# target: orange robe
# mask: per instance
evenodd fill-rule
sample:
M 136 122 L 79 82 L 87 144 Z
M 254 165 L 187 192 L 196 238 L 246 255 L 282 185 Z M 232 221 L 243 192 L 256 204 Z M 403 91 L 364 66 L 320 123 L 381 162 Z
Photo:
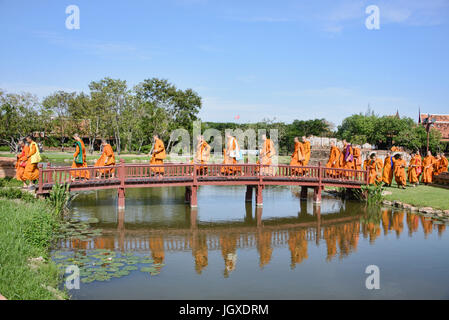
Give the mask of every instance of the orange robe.
M 77 143 L 76 145 L 76 149 L 74 155 L 74 159 L 78 156 L 80 152 L 82 152 L 82 159 L 83 163 L 77 163 L 73 160 L 71 168 L 83 168 L 83 167 L 87 168 L 86 155 L 86 151 L 85 146 L 82 140 L 80 140 L 81 146 L 81 151 L 80 149 Z M 71 171 L 70 173 L 73 178 L 82 178 L 89 179 L 90 175 L 88 170 L 79 170 L 75 171 Z
M 291 156 L 290 166 L 303 166 L 305 157 L 304 156 L 304 148 L 302 143 L 300 142 L 295 142 L 295 146 L 293 154 Z M 301 169 L 297 168 L 292 168 L 291 172 L 293 173 L 291 174 L 299 174 L 302 172 Z
M 190 162 L 193 163 L 206 164 L 208 161 L 210 154 L 210 148 L 209 144 L 205 141 L 202 142 L 197 144 L 196 152 L 195 156 L 194 161 Z M 200 166 L 197 170 L 197 174 L 203 174 L 206 170 L 207 172 L 207 166 Z
M 20 181 L 22 181 L 24 171 L 26 166 L 28 154 L 30 150 L 29 146 L 25 145 L 24 146 L 20 154 L 18 156 L 17 154 L 16 171 L 16 179 Z
M 383 171 L 382 180 L 385 184 L 390 185 L 391 185 L 393 177 L 393 170 L 391 157 L 386 157 L 384 161 Z
M 343 147 L 342 154 L 342 163 L 341 167 L 344 169 L 354 169 L 354 165 L 353 150 L 352 146 L 348 144 L 348 145 Z M 344 172 L 343 174 L 347 177 L 348 177 L 352 174 L 348 172 Z M 349 152 L 346 156 L 346 152 L 349 145 L 349 149 L 348 150 Z
M 31 163 L 31 156 L 35 154 L 37 152 L 35 144 L 31 144 L 30 148 L 29 146 L 29 151 L 27 155 L 28 159 L 27 160 L 26 166 L 23 173 L 22 177 L 22 181 L 26 181 L 28 180 L 33 181 L 38 179 L 39 177 L 39 173 L 38 166 L 37 168 L 38 163 Z
M 304 166 L 307 166 L 310 160 L 311 154 L 311 146 L 310 141 L 307 141 L 303 143 L 304 153 L 304 158 L 305 156 L 304 162 Z
M 368 183 L 372 185 L 380 183 L 382 180 L 382 172 L 383 164 L 381 159 L 376 159 L 375 161 L 373 160 L 365 160 L 364 167 L 365 171 L 367 168 L 369 171 L 369 178 Z
M 425 183 L 432 183 L 433 169 L 434 171 L 433 165 L 435 161 L 435 158 L 432 156 L 426 156 L 423 161 L 423 169 L 422 182 Z
M 274 144 L 271 139 L 267 138 L 264 142 L 262 149 L 262 153 L 261 162 L 262 165 L 271 165 L 272 163 L 272 158 L 275 154 L 276 150 L 275 152 Z M 263 174 L 269 174 L 273 176 L 274 172 L 273 168 L 267 167 L 263 167 L 262 170 Z
M 224 150 L 224 159 L 223 164 L 237 164 L 237 161 L 235 157 L 230 157 L 229 154 L 230 154 L 237 151 L 238 146 L 235 138 L 231 138 L 231 143 L 228 139 L 227 147 L 228 148 Z M 242 171 L 242 167 L 234 166 L 235 167 L 228 166 L 230 167 L 225 167 L 221 168 L 221 172 L 224 174 L 234 174 Z
M 414 157 L 410 159 L 407 175 L 408 175 L 408 179 L 411 184 L 415 184 L 419 182 L 418 174 L 417 173 L 417 169 L 416 165 L 420 165 L 421 164 L 417 164 L 417 159 L 418 158 Z
M 361 151 L 360 149 L 355 147 L 354 149 L 353 147 L 354 163 L 354 168 L 357 170 L 361 170 L 362 168 L 362 162 Z
M 440 174 L 446 172 L 448 172 L 448 159 L 446 157 L 442 156 L 440 160 L 438 162 L 438 169 L 437 173 Z
M 106 144 L 103 149 L 103 151 L 100 157 L 96 162 L 95 165 L 96 167 L 109 166 L 113 166 L 117 163 L 115 163 L 115 158 L 113 150 L 110 144 Z M 114 173 L 115 169 L 113 168 L 111 169 L 99 169 L 98 171 L 105 174 L 110 173 Z
M 340 163 L 340 155 L 341 153 L 337 146 L 332 146 L 330 150 L 330 153 L 328 161 L 326 165 L 326 167 L 331 168 L 339 168 Z M 331 175 L 333 175 L 337 172 L 333 171 L 326 171 Z
M 164 144 L 162 140 L 158 138 L 157 140 L 156 138 L 155 144 L 153 150 L 152 156 L 150 160 L 150 164 L 156 165 L 160 165 L 163 164 L 163 161 L 166 157 L 166 153 Z M 154 167 L 156 168 L 151 168 L 151 171 L 157 173 L 164 173 L 164 168 L 162 167 Z
M 393 157 L 393 167 L 395 180 L 399 187 L 400 186 L 405 186 L 406 184 L 406 175 L 405 171 L 406 161 L 402 159 L 394 159 Z

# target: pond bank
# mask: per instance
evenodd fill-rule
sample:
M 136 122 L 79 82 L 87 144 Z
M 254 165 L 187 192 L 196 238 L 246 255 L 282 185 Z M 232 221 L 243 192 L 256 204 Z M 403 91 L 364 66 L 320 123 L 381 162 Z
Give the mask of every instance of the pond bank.
M 411 206 L 420 208 L 429 207 L 435 210 L 449 210 L 449 190 L 447 189 L 430 186 L 420 185 L 416 187 L 411 187 L 409 186 L 405 189 L 401 189 L 393 187 L 385 188 L 387 194 L 384 196 L 384 200 L 392 202 L 393 201 L 398 201 L 402 203 L 407 204 Z
M 0 198 L 0 266 L 0 292 L 8 300 L 21 300 L 30 299 L 35 300 L 50 299 L 67 299 L 66 293 L 56 289 L 62 279 L 56 265 L 50 258 L 49 251 L 59 227 L 59 220 L 58 215 L 54 213 L 54 208 L 43 200 L 34 200 L 26 196 L 22 199 L 14 199 Z

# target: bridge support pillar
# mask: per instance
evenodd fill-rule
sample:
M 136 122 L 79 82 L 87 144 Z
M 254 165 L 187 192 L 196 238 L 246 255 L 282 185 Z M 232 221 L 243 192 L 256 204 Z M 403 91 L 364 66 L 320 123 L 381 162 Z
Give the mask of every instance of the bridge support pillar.
M 251 186 L 247 185 L 246 188 L 245 201 L 248 202 L 252 202 L 253 188 L 253 186 Z
M 316 233 L 316 243 L 318 246 L 320 241 L 321 235 L 321 208 L 320 204 L 316 204 L 313 208 L 313 213 L 315 217 L 316 215 L 317 220 Z
M 300 198 L 303 199 L 307 199 L 308 191 L 308 187 L 304 186 L 301 187 Z
M 261 186 L 257 186 L 256 189 L 256 206 L 263 206 L 263 197 L 262 193 L 263 187 Z
M 321 194 L 322 188 L 320 187 L 315 187 L 314 190 L 314 195 L 313 199 L 314 203 L 317 203 L 315 204 L 321 203 Z
M 197 191 L 198 187 L 197 186 L 193 186 L 191 187 L 190 202 L 190 206 L 193 207 L 197 207 Z
M 189 186 L 185 187 L 185 203 L 189 203 L 190 205 L 191 191 L 191 187 L 187 187 Z
M 119 188 L 118 190 L 118 194 L 117 205 L 119 209 L 124 209 L 125 207 L 125 189 L 123 188 Z

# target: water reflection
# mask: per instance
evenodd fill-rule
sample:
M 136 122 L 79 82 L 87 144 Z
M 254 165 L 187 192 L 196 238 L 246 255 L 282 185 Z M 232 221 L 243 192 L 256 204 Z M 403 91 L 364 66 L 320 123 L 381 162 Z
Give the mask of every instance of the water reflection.
M 157 263 L 164 263 L 165 251 L 191 251 L 195 270 L 200 275 L 208 265 L 208 251 L 213 250 L 220 250 L 224 263 L 223 276 L 228 277 L 237 267 L 237 249 L 256 248 L 259 259 L 258 264 L 261 269 L 270 264 L 275 247 L 288 246 L 291 255 L 290 266 L 293 269 L 307 259 L 309 242 L 319 246 L 320 240 L 324 240 L 326 251 L 325 259 L 329 262 L 335 258 L 342 259 L 357 251 L 360 234 L 372 244 L 383 234 L 394 233 L 398 239 L 404 230 L 404 217 L 407 225 L 409 237 L 417 233 L 420 225 L 426 238 L 435 227 L 441 237 L 446 228 L 445 224 L 434 225 L 433 221 L 419 215 L 386 209 L 368 210 L 362 206 L 355 214 L 349 202 L 349 209 L 342 204 L 337 212 L 321 215 L 321 206 L 313 206 L 313 215 L 307 214 L 307 201 L 300 201 L 300 210 L 297 217 L 287 217 L 262 220 L 263 208 L 246 203 L 245 214 L 240 221 L 212 222 L 198 221 L 198 211 L 184 205 L 182 223 L 177 221 L 161 224 L 161 219 L 155 219 L 154 223 L 139 210 L 130 215 L 124 210 L 117 210 L 115 220 L 111 215 L 103 216 L 102 228 L 104 235 L 89 241 L 74 240 L 61 242 L 60 246 L 69 249 L 104 249 L 125 251 L 149 251 L 153 260 Z M 104 199 L 96 194 L 96 202 L 102 203 Z M 114 224 L 109 222 L 116 220 Z
M 362 257 L 380 242 L 379 248 L 384 246 L 382 239 L 394 238 L 401 242 L 414 238 L 427 240 L 435 229 L 439 237 L 443 237 L 446 227 L 422 216 L 400 210 L 380 209 L 368 209 L 355 202 L 343 201 L 323 196 L 322 206 L 314 206 L 310 200 L 301 200 L 288 188 L 275 188 L 269 191 L 276 196 L 270 201 L 270 195 L 264 197 L 264 207 L 257 207 L 244 201 L 244 191 L 233 188 L 211 188 L 199 191 L 199 208 L 192 209 L 184 203 L 184 194 L 181 187 L 170 190 L 130 190 L 127 194 L 126 210 L 115 209 L 114 193 L 105 191 L 80 194 L 74 204 L 74 214 L 84 219 L 95 217 L 100 219 L 99 228 L 103 229 L 103 235 L 89 241 L 62 241 L 59 246 L 70 250 L 83 249 L 106 249 L 124 252 L 134 252 L 151 257 L 155 263 L 165 263 L 159 277 L 163 277 L 165 269 L 168 276 L 181 275 L 186 284 L 195 275 L 205 279 L 202 289 L 206 293 L 209 283 L 219 279 L 232 279 L 241 269 L 246 279 L 259 278 L 258 273 L 268 269 L 277 272 L 276 279 L 266 280 L 274 285 L 280 279 L 287 281 L 284 287 L 288 287 L 288 275 L 283 271 L 285 267 L 293 271 L 308 263 L 315 269 L 311 274 L 319 273 L 319 269 L 353 257 Z M 153 293 L 148 293 L 143 280 L 133 273 L 127 278 L 134 286 L 142 286 L 141 291 L 145 291 L 145 297 L 153 297 Z M 180 288 L 176 285 L 167 297 L 175 297 Z M 406 258 L 412 255 L 411 246 L 407 246 Z M 186 275 L 186 268 L 194 272 L 190 277 Z M 133 276 L 144 283 L 130 281 Z M 290 289 L 293 295 L 301 289 Z M 234 201 L 240 195 L 242 201 Z M 443 264 L 449 268 L 449 260 Z M 228 288 L 227 293 L 236 292 Z M 360 245 L 363 240 L 367 245 Z M 383 259 L 378 254 L 376 258 Z M 244 291 L 249 289 L 239 288 Z

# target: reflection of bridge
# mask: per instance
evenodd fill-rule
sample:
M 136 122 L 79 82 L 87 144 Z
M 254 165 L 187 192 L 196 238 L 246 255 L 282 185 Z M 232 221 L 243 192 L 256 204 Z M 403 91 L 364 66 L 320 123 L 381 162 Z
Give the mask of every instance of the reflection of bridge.
M 193 207 L 197 207 L 197 188 L 202 185 L 247 185 L 246 200 L 252 202 L 252 193 L 255 188 L 256 204 L 260 206 L 263 202 L 262 191 L 265 186 L 274 185 L 301 186 L 303 194 L 307 192 L 307 188 L 314 188 L 314 202 L 321 203 L 321 191 L 325 186 L 351 188 L 359 188 L 368 182 L 368 175 L 366 171 L 358 170 L 328 168 L 320 165 L 304 167 L 285 165 L 238 164 L 234 165 L 214 164 L 201 165 L 193 164 L 178 164 L 168 163 L 161 165 L 139 164 L 126 164 L 121 160 L 119 165 L 108 167 L 91 167 L 83 168 L 53 167 L 49 165 L 44 169 L 41 164 L 39 172 L 39 183 L 37 194 L 47 194 L 56 183 L 70 183 L 70 191 L 109 189 L 118 189 L 118 207 L 125 207 L 125 188 L 186 186 L 185 199 Z M 116 171 L 116 177 L 111 179 L 111 170 Z M 71 182 L 72 176 L 78 176 L 77 180 Z M 101 172 L 102 178 L 93 178 Z M 87 180 L 86 176 L 92 178 Z
M 292 268 L 308 259 L 310 244 L 314 243 L 318 246 L 324 242 L 326 249 L 326 260 L 330 260 L 336 257 L 343 258 L 356 251 L 360 236 L 368 239 L 371 244 L 380 236 L 383 227 L 384 234 L 394 231 L 398 237 L 403 231 L 405 222 L 409 231 L 409 236 L 418 231 L 420 222 L 425 236 L 431 233 L 435 227 L 440 235 L 445 229 L 445 225 L 433 225 L 432 221 L 424 219 L 424 217 L 402 211 L 392 212 L 386 209 L 376 213 L 371 217 L 365 213 L 351 214 L 353 210 L 331 214 L 320 214 L 320 206 L 314 206 L 313 215 L 302 215 L 298 217 L 269 219 L 261 221 L 263 208 L 256 206 L 255 223 L 239 222 L 213 223 L 205 225 L 197 222 L 197 210 L 193 209 L 189 214 L 190 226 L 168 229 L 164 228 L 147 226 L 141 228 L 136 224 L 131 224 L 129 228 L 125 228 L 124 217 L 124 210 L 118 210 L 118 223 L 113 225 L 103 225 L 103 235 L 88 241 L 72 240 L 65 240 L 60 242 L 60 247 L 68 249 L 101 249 L 117 250 L 123 252 L 139 252 L 143 254 L 151 253 L 152 258 L 158 262 L 164 262 L 166 252 L 191 252 L 194 258 L 195 268 L 198 273 L 208 266 L 208 251 L 221 251 L 225 266 L 225 276 L 235 269 L 237 260 L 237 251 L 241 249 L 256 248 L 259 255 L 259 264 L 261 268 L 271 262 L 274 249 L 288 247 L 290 254 L 290 264 Z

